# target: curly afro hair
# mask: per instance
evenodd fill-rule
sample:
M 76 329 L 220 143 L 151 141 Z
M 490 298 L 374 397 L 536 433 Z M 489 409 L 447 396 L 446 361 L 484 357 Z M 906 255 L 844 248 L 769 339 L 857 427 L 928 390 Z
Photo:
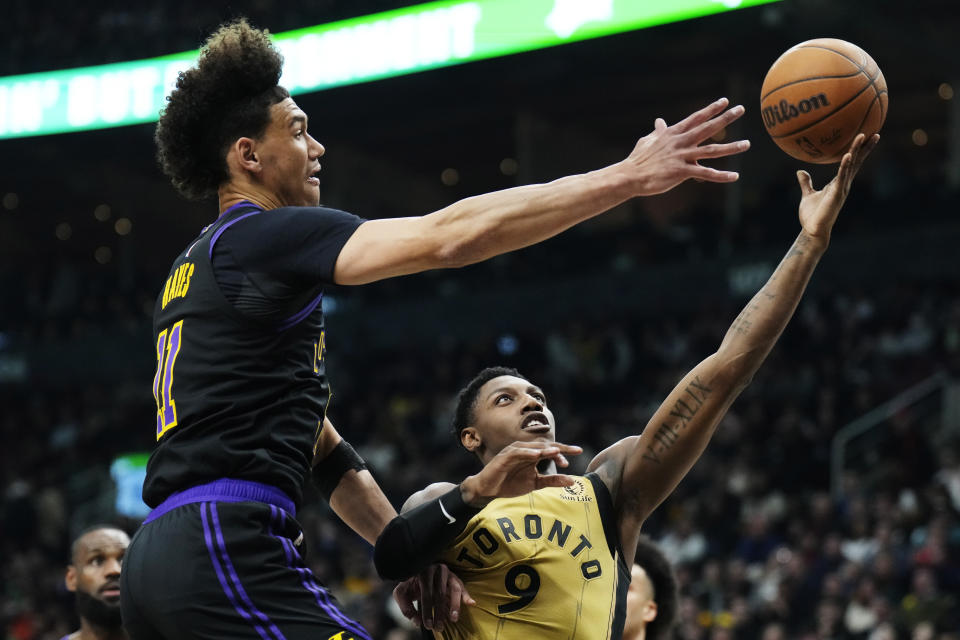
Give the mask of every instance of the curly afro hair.
M 241 18 L 221 26 L 203 45 L 197 65 L 179 74 L 175 89 L 167 99 L 168 104 L 161 114 L 155 133 L 158 160 L 165 174 L 170 177 L 174 186 L 187 198 L 199 199 L 214 195 L 219 187 L 229 178 L 226 156 L 227 149 L 239 137 L 261 137 L 270 121 L 270 107 L 288 97 L 290 93 L 278 84 L 282 69 L 283 57 L 270 41 L 268 31 L 254 28 L 245 19 Z

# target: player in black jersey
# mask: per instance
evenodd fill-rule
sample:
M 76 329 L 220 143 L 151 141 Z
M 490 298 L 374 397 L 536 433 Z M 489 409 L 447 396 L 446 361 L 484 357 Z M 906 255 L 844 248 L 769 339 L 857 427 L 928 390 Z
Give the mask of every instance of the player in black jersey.
M 339 610 L 336 602 L 305 567 L 299 552 L 300 530 L 294 518 L 304 478 L 311 472 L 338 515 L 371 544 L 395 513 L 358 456 L 325 419 L 329 394 L 324 367 L 325 335 L 321 303 L 324 284 L 355 285 L 436 268 L 457 267 L 538 242 L 633 197 L 663 192 L 690 178 L 731 183 L 739 176 L 699 165 L 698 160 L 740 153 L 748 142 L 699 145 L 738 118 L 744 110 L 721 99 L 669 128 L 661 118 L 624 161 L 593 172 L 470 198 L 423 217 L 366 221 L 347 213 L 318 206 L 321 145 L 307 131 L 307 116 L 278 84 L 283 61 L 265 33 L 240 20 L 222 27 L 204 44 L 197 66 L 181 74 L 156 129 L 158 159 L 176 187 L 188 197 L 218 196 L 220 215 L 176 257 L 155 306 L 154 331 L 157 366 L 153 387 L 157 404 L 156 447 L 148 466 L 143 498 L 154 509 L 130 544 L 123 581 L 123 617 L 132 638 L 368 638 L 368 634 Z

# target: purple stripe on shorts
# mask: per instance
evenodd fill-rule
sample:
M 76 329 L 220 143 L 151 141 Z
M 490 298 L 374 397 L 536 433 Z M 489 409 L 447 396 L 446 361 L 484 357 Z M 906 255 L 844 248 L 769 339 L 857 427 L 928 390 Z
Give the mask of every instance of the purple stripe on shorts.
M 227 552 L 219 521 L 218 512 L 216 503 L 208 503 L 211 511 L 216 543 L 222 557 L 223 562 L 228 572 L 234 587 L 243 602 L 256 617 L 268 626 L 274 637 L 278 640 L 285 640 L 285 637 L 272 621 L 253 604 L 241 583 Z
M 323 291 L 320 294 L 297 313 L 281 322 L 276 331 L 284 331 L 294 326 L 310 315 L 322 301 L 323 295 Z
M 207 513 L 207 509 L 210 503 L 201 503 L 201 516 L 205 540 L 212 563 L 216 571 L 219 581 L 224 592 L 237 612 L 246 620 L 252 624 L 260 636 L 265 640 L 273 640 L 266 632 L 251 616 L 249 612 L 242 608 L 236 599 L 235 595 L 227 582 L 221 565 L 218 559 L 214 545 L 209 525 Z
M 271 519 L 269 533 L 270 535 L 280 541 L 285 553 L 288 566 L 292 563 L 292 558 L 288 547 L 284 544 L 285 538 L 278 536 L 275 532 L 275 526 L 280 525 L 278 526 L 282 529 L 283 522 L 283 511 L 278 508 L 274 505 L 270 505 L 271 511 Z
M 317 583 L 310 569 L 305 567 L 301 568 L 293 568 L 301 575 L 301 583 L 307 590 L 313 593 L 318 604 L 331 618 L 341 625 L 347 630 L 355 634 L 365 640 L 372 640 L 363 628 L 356 622 L 348 618 L 333 604 L 326 589 Z
M 292 569 L 300 575 L 302 586 L 314 595 L 317 603 L 331 619 L 353 633 L 367 640 L 371 640 L 362 627 L 356 622 L 348 618 L 331 602 L 325 590 L 315 582 L 311 571 L 307 568 L 293 566 L 294 556 L 300 562 L 300 557 L 292 541 L 286 537 L 275 533 L 275 526 L 279 526 L 281 530 L 285 524 L 286 512 L 271 504 L 271 518 L 268 533 L 279 541 L 284 550 L 287 561 L 288 568 Z
M 265 212 L 259 208 L 255 211 L 249 212 L 234 219 L 221 226 L 214 234 L 209 244 L 209 258 L 212 258 L 212 254 L 214 249 L 214 245 L 225 230 L 234 224 L 248 217 Z
M 365 640 L 372 640 L 371 638 L 359 623 L 349 618 L 339 610 L 331 600 L 329 594 L 325 588 L 317 582 L 311 570 L 305 566 L 295 567 L 292 563 L 288 566 L 301 576 L 301 583 L 307 590 L 313 594 L 318 604 L 330 618 L 361 638 Z M 280 537 L 281 542 L 292 554 L 300 566 L 304 564 L 292 541 L 287 538 Z M 285 520 L 285 515 L 281 510 L 281 519 Z

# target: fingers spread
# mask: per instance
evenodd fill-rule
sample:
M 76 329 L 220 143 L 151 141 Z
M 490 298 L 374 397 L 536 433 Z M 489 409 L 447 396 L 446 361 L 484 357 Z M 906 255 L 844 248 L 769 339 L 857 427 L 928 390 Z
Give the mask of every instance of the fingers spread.
M 415 586 L 417 579 L 413 578 L 398 585 L 394 590 L 393 594 L 402 614 L 416 624 L 420 624 L 420 616 L 418 610 L 414 604 L 417 599 Z
M 735 182 L 739 177 L 739 173 L 730 171 L 722 171 L 697 164 L 691 164 L 686 167 L 687 178 L 692 178 L 698 180 L 719 183 L 726 183 Z
M 704 140 L 713 136 L 741 117 L 745 113 L 745 109 L 741 104 L 731 108 L 720 115 L 712 119 L 702 123 L 690 129 L 686 135 L 688 140 L 692 141 L 694 144 L 698 144 Z
M 463 585 L 459 578 L 444 565 L 443 566 L 444 579 L 447 596 L 447 604 L 444 619 L 444 621 L 449 620 L 456 622 L 459 618 L 459 612 L 463 589 Z
M 556 447 L 564 454 L 577 455 L 583 452 L 582 447 L 574 445 L 567 445 L 559 442 L 555 442 L 554 445 Z
M 685 132 L 709 120 L 724 110 L 729 103 L 728 99 L 724 97 L 695 112 L 679 122 L 673 127 L 680 133 Z
M 436 622 L 437 596 L 440 592 L 440 573 L 438 570 L 438 565 L 431 565 L 421 576 L 421 594 L 422 596 L 420 604 L 421 615 L 424 627 L 428 629 L 438 629 Z
M 797 178 L 801 188 L 802 194 L 806 195 L 813 192 L 812 179 L 809 173 L 804 170 L 799 170 L 797 173 Z
M 857 145 L 857 141 L 855 140 L 854 145 L 856 145 L 856 151 L 853 156 L 853 161 L 855 166 L 854 173 L 856 173 L 867 157 L 876 146 L 879 140 L 879 134 L 875 134 L 868 139 L 863 140 L 861 144 Z M 863 137 L 862 133 L 858 138 Z
M 746 151 L 750 148 L 750 143 L 747 139 L 734 142 L 722 144 L 712 144 L 695 147 L 691 151 L 689 155 L 691 159 L 702 159 L 723 157 L 732 155 Z
M 508 446 L 504 451 L 511 455 L 522 457 L 549 457 L 554 456 L 560 453 L 572 455 L 577 455 L 582 453 L 582 448 L 574 445 L 567 445 L 560 443 L 554 442 L 532 441 L 534 442 L 517 441 Z

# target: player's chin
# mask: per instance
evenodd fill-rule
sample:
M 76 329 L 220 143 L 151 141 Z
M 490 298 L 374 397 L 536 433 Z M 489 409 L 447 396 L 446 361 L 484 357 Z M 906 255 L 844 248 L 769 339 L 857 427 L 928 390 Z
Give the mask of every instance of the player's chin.
M 320 190 L 319 183 L 314 183 L 307 180 L 303 195 L 303 206 L 319 206 L 320 196 Z
M 547 430 L 537 429 L 523 429 L 518 439 L 528 442 L 546 442 L 550 443 L 555 442 L 555 435 L 552 429 Z

